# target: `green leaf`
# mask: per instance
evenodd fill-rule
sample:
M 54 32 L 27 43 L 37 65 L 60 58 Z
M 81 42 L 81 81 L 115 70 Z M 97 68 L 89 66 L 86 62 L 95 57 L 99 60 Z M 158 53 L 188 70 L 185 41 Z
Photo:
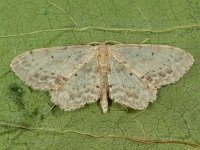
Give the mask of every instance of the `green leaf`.
M 136 1 L 128 0 L 40 0 L 0 0 L 0 113 L 0 149 L 105 149 L 103 150 L 120 149 L 149 149 L 153 150 L 162 149 L 181 149 L 188 150 L 200 148 L 200 98 L 200 65 L 199 61 L 200 39 L 200 0 L 175 0 L 171 1 L 145 0 Z M 115 41 L 123 43 L 141 43 L 164 44 L 179 47 L 186 50 L 192 54 L 195 59 L 195 63 L 192 68 L 181 80 L 174 84 L 163 87 L 158 92 L 157 100 L 153 103 L 145 110 L 139 111 L 135 111 L 114 103 L 111 103 L 110 112 L 106 114 L 102 114 L 99 103 L 95 103 L 78 110 L 71 112 L 62 112 L 58 106 L 49 111 L 52 106 L 48 92 L 35 91 L 28 87 L 21 81 L 16 76 L 10 69 L 9 65 L 12 59 L 19 54 L 35 48 L 69 45 L 87 44 L 93 42 L 104 42 L 106 41 Z

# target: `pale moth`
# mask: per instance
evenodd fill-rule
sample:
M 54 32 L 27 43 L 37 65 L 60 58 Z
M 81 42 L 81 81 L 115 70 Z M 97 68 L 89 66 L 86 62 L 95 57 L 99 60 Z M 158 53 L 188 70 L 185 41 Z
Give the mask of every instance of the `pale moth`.
M 93 103 L 100 99 L 100 104 L 104 113 L 108 112 L 108 99 L 115 100 L 113 101 L 138 110 L 145 109 L 149 103 L 156 100 L 157 89 L 164 85 L 172 83 L 179 80 L 191 67 L 194 61 L 193 56 L 189 53 L 179 48 L 164 45 L 140 44 L 127 44 L 107 45 L 103 43 L 96 46 L 84 45 L 77 46 L 57 47 L 36 49 L 22 54 L 13 59 L 11 63 L 11 68 L 19 78 L 34 89 L 50 91 L 51 100 L 55 105 L 59 105 L 63 110 L 68 111 L 74 110 L 82 107 L 86 104 Z

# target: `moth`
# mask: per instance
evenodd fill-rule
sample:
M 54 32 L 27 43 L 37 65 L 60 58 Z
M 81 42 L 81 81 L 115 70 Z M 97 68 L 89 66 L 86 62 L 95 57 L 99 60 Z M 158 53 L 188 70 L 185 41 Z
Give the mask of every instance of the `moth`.
M 108 112 L 108 100 L 109 98 L 115 102 L 137 110 L 145 109 L 149 103 L 156 100 L 157 89 L 164 85 L 173 83 L 179 80 L 190 68 L 194 62 L 193 56 L 189 53 L 179 48 L 163 45 L 141 44 L 126 44 L 108 45 L 102 42 L 101 44 L 94 46 L 89 45 L 69 46 L 35 49 L 22 54 L 13 59 L 10 66 L 12 70 L 19 78 L 34 89 L 49 91 L 52 103 L 60 106 L 63 110 L 68 111 L 74 110 L 82 107 L 87 104 L 95 102 L 100 99 L 100 103 L 103 113 Z

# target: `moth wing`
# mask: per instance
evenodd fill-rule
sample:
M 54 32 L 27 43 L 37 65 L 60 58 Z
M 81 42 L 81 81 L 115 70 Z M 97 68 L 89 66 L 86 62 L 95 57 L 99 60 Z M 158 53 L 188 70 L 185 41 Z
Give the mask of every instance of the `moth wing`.
M 50 91 L 51 99 L 51 100 L 54 104 L 58 105 L 63 109 L 66 111 L 69 111 L 77 109 L 82 107 L 86 104 L 92 103 L 96 101 L 100 98 L 99 88 L 100 84 L 100 75 L 97 69 L 97 62 L 96 57 L 92 57 L 89 61 L 82 66 L 66 83 L 66 84 L 56 90 L 54 90 Z
M 109 73 L 108 73 L 109 93 L 109 97 L 116 102 L 132 108 L 135 109 L 143 109 L 147 107 L 149 103 L 155 100 L 157 91 L 155 88 L 148 87 L 148 85 L 146 84 L 139 78 L 124 66 L 124 64 L 120 62 L 113 58 L 111 58 L 110 65 Z
M 118 61 L 122 63 L 128 68 L 135 74 L 143 80 L 152 86 L 159 88 L 163 85 L 169 84 L 179 80 L 190 68 L 192 65 L 194 61 L 193 56 L 189 53 L 179 48 L 168 46 L 161 45 L 139 44 L 122 44 L 118 45 L 114 45 L 109 48 L 112 50 L 112 54 Z
M 46 90 L 50 90 L 56 88 L 61 84 L 63 84 L 76 72 L 80 69 L 82 65 L 88 61 L 93 54 L 95 50 L 95 47 L 89 46 L 71 46 L 69 47 L 58 47 L 48 48 L 36 49 L 22 54 L 13 59 L 10 66 L 17 76 L 28 85 L 35 89 Z
M 98 71 L 97 70 L 97 61 L 95 57 L 96 51 L 96 47 L 90 46 L 71 46 L 69 47 L 61 47 L 38 49 L 34 50 L 25 53 L 15 58 L 11 63 L 11 68 L 19 77 L 22 80 L 27 84 L 35 89 L 46 90 L 50 91 L 51 101 L 65 110 L 73 110 L 81 107 L 88 103 L 96 102 L 99 98 L 99 88 L 98 90 L 100 80 Z

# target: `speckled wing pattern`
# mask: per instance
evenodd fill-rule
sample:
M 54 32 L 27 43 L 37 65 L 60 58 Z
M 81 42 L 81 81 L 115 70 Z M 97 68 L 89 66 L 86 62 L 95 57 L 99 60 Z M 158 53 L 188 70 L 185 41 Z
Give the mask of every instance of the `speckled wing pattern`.
M 179 48 L 168 46 L 161 45 L 135 44 L 122 44 L 120 45 L 114 45 L 110 47 L 112 55 L 111 70 L 108 77 L 109 87 L 109 97 L 114 100 L 114 101 L 135 109 L 143 109 L 147 107 L 149 103 L 154 101 L 156 98 L 157 89 L 164 85 L 173 83 L 179 80 L 189 69 L 192 65 L 194 61 L 193 56 L 189 53 Z
M 112 59 L 110 66 L 110 71 L 108 75 L 109 91 L 109 97 L 116 102 L 135 109 L 143 109 L 148 106 L 149 102 L 151 102 L 156 99 L 156 95 L 157 91 L 156 88 L 149 88 L 146 83 L 142 82 L 141 78 L 137 77 L 136 75 L 132 73 L 132 71 L 126 68 L 123 63 L 116 60 L 117 59 L 112 58 L 111 61 Z
M 95 47 L 91 46 L 70 46 L 68 47 L 59 47 L 38 49 L 27 52 L 22 54 L 18 56 L 11 62 L 11 66 L 12 70 L 16 73 L 18 77 L 22 80 L 28 85 L 35 89 L 44 90 L 50 91 L 51 99 L 52 102 L 58 105 L 65 110 L 73 110 L 81 107 L 88 103 L 96 102 L 99 98 L 99 92 L 98 88 L 93 88 L 99 86 L 99 75 L 96 71 L 97 66 L 96 65 L 95 51 Z
M 84 106 L 86 104 L 92 103 L 100 99 L 103 112 L 107 112 L 108 103 L 108 96 L 113 100 L 118 103 L 125 105 L 134 109 L 143 109 L 147 107 L 149 103 L 156 100 L 157 89 L 164 85 L 176 82 L 186 73 L 193 64 L 194 60 L 191 54 L 179 48 L 169 46 L 159 45 L 131 44 L 127 44 L 109 45 L 101 44 L 98 46 L 91 46 L 87 45 L 63 47 L 46 48 L 33 50 L 17 56 L 11 63 L 11 67 L 18 77 L 28 85 L 35 89 L 46 90 L 50 92 L 52 102 L 67 111 L 74 110 Z
M 97 61 L 95 57 L 93 56 L 90 60 L 81 67 L 69 80 L 63 87 L 63 88 L 56 90 L 50 92 L 52 100 L 53 103 L 60 106 L 60 107 L 66 111 L 74 110 L 84 106 L 86 104 L 92 103 L 100 99 L 99 89 L 100 79 L 99 74 L 97 71 Z

